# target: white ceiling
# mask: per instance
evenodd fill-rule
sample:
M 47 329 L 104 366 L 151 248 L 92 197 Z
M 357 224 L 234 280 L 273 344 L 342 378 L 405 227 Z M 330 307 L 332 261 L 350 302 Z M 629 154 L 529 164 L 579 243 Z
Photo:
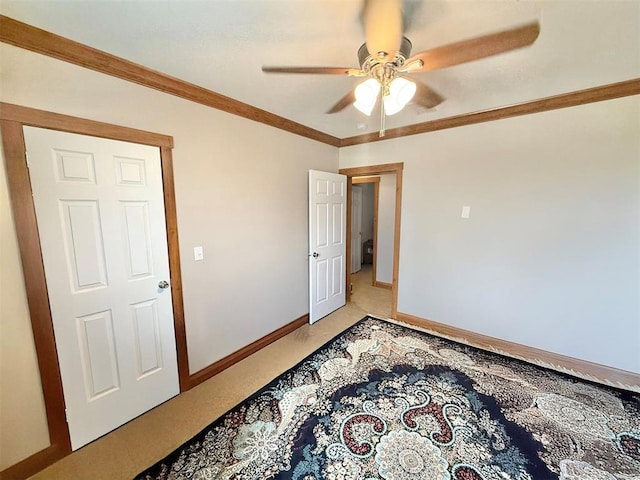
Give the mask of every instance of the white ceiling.
M 380 125 L 378 116 L 366 117 L 351 106 L 337 114 L 329 115 L 324 113 L 361 79 L 335 76 L 263 74 L 261 65 L 321 66 L 358 67 L 356 52 L 364 40 L 360 17 L 362 0 L 127 0 L 123 1 L 61 0 L 0 0 L 0 10 L 2 14 L 171 75 L 341 138 L 376 131 Z M 411 104 L 400 113 L 387 119 L 387 129 L 536 99 L 548 96 L 640 77 L 640 0 L 548 0 L 544 1 L 490 0 L 404 0 L 404 10 L 409 20 L 404 33 L 413 42 L 413 53 L 426 49 L 538 20 L 541 24 L 541 34 L 533 46 L 494 57 L 415 76 L 446 97 L 446 101 L 431 111 Z

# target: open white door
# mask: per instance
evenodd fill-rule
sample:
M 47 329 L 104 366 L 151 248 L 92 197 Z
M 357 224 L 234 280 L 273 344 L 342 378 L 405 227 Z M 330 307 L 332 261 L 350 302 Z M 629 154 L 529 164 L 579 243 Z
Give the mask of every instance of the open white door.
M 160 155 L 159 148 L 36 128 L 24 127 L 29 163 L 29 170 L 35 206 L 71 441 L 74 450 L 99 437 L 179 393 L 176 352 L 169 269 Z
M 311 324 L 346 304 L 345 283 L 346 259 L 346 176 L 332 173 L 310 170 L 309 175 L 309 263 L 310 307 L 309 318 Z

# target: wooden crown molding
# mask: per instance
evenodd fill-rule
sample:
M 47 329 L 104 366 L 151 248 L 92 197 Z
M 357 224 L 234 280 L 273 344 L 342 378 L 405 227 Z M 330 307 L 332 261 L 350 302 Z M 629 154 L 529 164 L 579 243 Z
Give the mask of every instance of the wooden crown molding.
M 4 16 L 0 14 L 0 41 L 21 48 L 35 52 L 170 94 L 280 129 L 333 146 L 339 146 L 340 139 L 274 114 L 196 85 L 74 41 Z
M 412 135 L 508 118 L 576 106 L 628 96 L 640 94 L 640 78 L 630 80 L 543 98 L 518 104 L 454 116 L 387 130 L 385 136 L 380 138 L 377 132 L 345 138 L 340 140 L 340 147 L 343 147 L 392 139 Z
M 547 111 L 640 94 L 640 78 L 552 96 L 508 106 L 459 115 L 387 130 L 385 137 L 380 138 L 376 132 L 340 139 L 285 118 L 179 79 L 21 22 L 0 14 L 0 41 L 21 48 L 38 53 L 157 90 L 255 121 L 336 147 L 343 147 L 386 140 L 435 131 Z

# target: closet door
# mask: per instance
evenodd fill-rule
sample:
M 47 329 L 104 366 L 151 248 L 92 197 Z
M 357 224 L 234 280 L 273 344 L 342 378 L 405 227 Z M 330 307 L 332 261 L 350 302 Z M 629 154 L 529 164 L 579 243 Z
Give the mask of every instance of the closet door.
M 24 127 L 29 169 L 42 248 L 42 253 L 72 446 L 74 450 L 116 428 L 179 393 L 176 351 L 170 281 L 163 192 L 159 148 L 30 127 Z

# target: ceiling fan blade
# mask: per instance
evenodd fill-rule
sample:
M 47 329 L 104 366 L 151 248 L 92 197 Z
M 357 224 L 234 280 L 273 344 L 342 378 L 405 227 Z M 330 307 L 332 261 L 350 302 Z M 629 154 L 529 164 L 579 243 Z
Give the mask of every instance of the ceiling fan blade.
M 263 66 L 262 71 L 266 73 L 275 73 L 298 74 L 322 74 L 337 75 L 358 76 L 362 76 L 366 74 L 362 70 L 346 67 L 297 67 L 275 66 Z
M 421 52 L 407 59 L 401 71 L 408 72 L 424 72 L 456 65 L 505 52 L 530 45 L 537 39 L 541 28 L 537 21 L 523 26 L 454 43 Z
M 432 89 L 426 85 L 414 79 L 410 80 L 416 84 L 416 92 L 413 97 L 412 102 L 428 109 L 434 108 L 445 100 L 442 96 Z
M 400 47 L 403 33 L 401 0 L 365 0 L 364 6 L 363 17 L 364 28 L 366 44 L 368 52 L 383 63 L 387 61 L 391 61 Z
M 339 112 L 355 102 L 355 95 L 353 90 L 351 90 L 326 112 L 327 114 L 331 114 Z

